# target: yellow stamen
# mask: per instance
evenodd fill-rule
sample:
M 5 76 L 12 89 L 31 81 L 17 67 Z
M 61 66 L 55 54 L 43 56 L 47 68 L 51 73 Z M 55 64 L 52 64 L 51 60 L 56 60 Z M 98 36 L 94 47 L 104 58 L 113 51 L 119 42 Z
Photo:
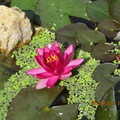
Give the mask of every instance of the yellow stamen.
M 51 55 L 47 58 L 46 59 L 47 63 L 52 62 L 53 62 L 59 57 L 55 55 Z

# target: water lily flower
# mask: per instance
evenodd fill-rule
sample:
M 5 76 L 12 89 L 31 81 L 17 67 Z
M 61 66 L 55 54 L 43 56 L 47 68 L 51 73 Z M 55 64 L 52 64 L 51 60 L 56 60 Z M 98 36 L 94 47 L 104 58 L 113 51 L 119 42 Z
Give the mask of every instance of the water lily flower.
M 71 45 L 65 50 L 63 54 L 62 53 L 59 44 L 56 42 L 55 41 L 53 45 L 49 44 L 47 45 L 49 46 L 42 48 L 44 49 L 38 48 L 37 50 L 38 56 L 35 56 L 35 60 L 38 64 L 41 67 L 33 69 L 32 69 L 26 72 L 26 73 L 35 77 L 39 79 L 40 79 L 36 85 L 36 89 L 41 89 L 46 87 L 49 88 L 53 87 L 60 79 L 62 80 L 67 78 L 71 76 L 72 72 L 71 73 L 72 69 L 73 69 L 78 66 L 82 63 L 84 59 L 78 59 L 72 60 L 72 59 L 74 55 L 74 50 L 73 45 Z

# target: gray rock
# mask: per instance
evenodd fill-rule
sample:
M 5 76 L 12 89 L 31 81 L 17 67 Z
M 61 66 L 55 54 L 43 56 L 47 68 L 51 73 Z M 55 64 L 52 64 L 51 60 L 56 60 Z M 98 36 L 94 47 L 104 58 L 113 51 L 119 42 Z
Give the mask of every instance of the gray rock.
M 24 12 L 19 9 L 18 7 L 14 7 L 10 8 L 2 5 L 0 5 L 0 48 L 2 53 L 9 54 L 14 48 L 19 47 L 20 47 L 25 44 L 29 42 L 31 39 L 32 34 L 33 34 L 30 21 L 26 16 Z

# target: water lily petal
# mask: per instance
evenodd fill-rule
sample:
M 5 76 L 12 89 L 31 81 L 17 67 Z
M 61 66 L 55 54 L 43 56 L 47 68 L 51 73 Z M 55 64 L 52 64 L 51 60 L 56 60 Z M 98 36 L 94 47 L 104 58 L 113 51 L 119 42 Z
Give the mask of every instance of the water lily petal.
M 47 71 L 51 73 L 54 71 L 53 69 L 46 65 L 42 57 L 38 56 L 36 56 L 34 57 L 36 62 Z
M 43 49 L 39 48 L 37 48 L 37 51 L 38 55 L 43 56 Z
M 53 49 L 54 51 L 56 47 L 59 48 L 60 48 L 59 44 L 56 42 L 55 41 L 53 45 Z
M 73 45 L 70 45 L 64 52 L 64 62 L 66 63 L 63 63 L 67 65 L 72 58 L 73 58 L 74 54 L 74 50 Z
M 72 68 L 71 66 L 69 67 L 65 67 L 61 74 L 64 75 L 62 74 L 66 74 L 70 72 L 71 72 Z
M 47 87 L 48 78 L 46 79 L 42 79 L 37 82 L 39 83 L 37 83 L 35 88 L 37 89 L 41 89 Z
M 47 48 L 48 47 L 50 49 L 52 49 L 53 45 L 52 44 L 48 44 Z
M 71 76 L 72 74 L 72 72 L 69 72 L 69 73 L 62 75 L 61 75 L 59 79 L 65 79 Z
M 48 47 L 44 47 L 43 52 L 46 52 L 44 53 L 48 52 L 49 54 L 50 49 Z
M 70 61 L 68 65 L 65 67 L 70 67 L 71 65 L 72 69 L 80 65 L 84 60 L 85 59 L 76 59 L 71 61 Z
M 59 71 L 61 70 L 63 66 L 62 61 L 60 61 L 59 57 L 55 62 L 55 68 L 58 72 Z
M 36 68 L 34 69 L 28 70 L 26 73 L 30 75 L 33 75 L 34 77 L 34 75 L 46 72 L 43 68 Z
M 53 76 L 48 79 L 47 86 L 49 88 L 53 87 L 55 85 L 59 78 L 59 74 L 58 76 Z
M 34 56 L 34 58 L 36 62 L 39 66 L 42 66 L 44 61 L 42 56 Z
M 40 79 L 44 79 L 52 76 L 52 74 L 47 72 L 42 72 L 44 73 L 39 73 L 34 76 L 35 77 Z

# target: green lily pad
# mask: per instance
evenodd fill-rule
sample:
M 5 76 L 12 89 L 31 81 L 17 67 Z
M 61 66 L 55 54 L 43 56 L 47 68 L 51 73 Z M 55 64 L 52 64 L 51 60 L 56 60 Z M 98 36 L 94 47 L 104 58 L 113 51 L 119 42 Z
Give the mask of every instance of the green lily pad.
M 38 0 L 38 1 L 35 8 L 35 13 L 37 16 L 36 15 L 35 20 L 38 24 L 42 23 L 40 24 L 48 28 L 50 28 L 54 26 L 55 30 L 57 30 L 71 23 L 69 17 L 70 16 L 74 16 L 86 19 L 90 19 L 87 17 L 86 10 L 86 4 L 90 2 L 90 0 L 48 0 L 50 1 L 46 0 Z
M 77 105 L 75 104 L 55 106 L 51 106 L 60 93 L 63 91 L 64 87 L 56 86 L 55 86 L 51 88 L 50 89 L 46 88 L 39 90 L 35 90 L 34 88 L 30 87 L 27 88 L 22 90 L 13 100 L 10 106 L 9 105 L 8 117 L 7 115 L 7 120 L 75 120 L 77 117 Z
M 104 34 L 98 31 L 94 30 L 82 30 L 84 31 L 80 31 L 80 32 L 76 34 L 76 39 L 78 42 L 78 44 L 81 44 L 81 49 L 85 51 L 89 52 L 93 49 L 94 45 L 94 43 L 105 43 L 106 42 L 106 38 Z
M 81 45 L 81 47 L 84 51 L 88 51 L 90 52 L 94 46 L 94 43 L 104 43 L 106 42 L 106 38 L 103 33 L 102 33 L 98 31 L 89 29 L 86 24 L 82 23 L 75 23 L 73 24 L 67 25 L 64 27 L 56 31 L 56 40 L 63 44 L 67 42 L 69 44 L 73 44 L 74 46 Z
M 120 24 L 117 22 L 113 20 L 103 20 L 105 21 L 101 21 L 98 25 L 99 30 L 103 33 L 109 38 L 113 38 L 117 35 L 117 31 L 119 31 L 120 29 Z
M 62 28 L 57 30 L 56 33 L 56 40 L 61 43 L 63 44 L 67 42 L 69 45 L 72 44 L 75 46 L 78 44 L 76 40 L 76 35 L 77 33 L 82 31 L 83 30 L 89 30 L 89 29 L 86 24 L 82 23 L 73 23 L 75 24 L 66 25 L 66 26 Z
M 120 0 L 111 0 L 109 4 L 109 10 L 112 17 L 119 22 L 120 22 Z
M 89 17 L 90 17 L 92 21 L 97 21 L 98 22 L 108 19 L 112 19 L 110 15 L 109 16 L 109 12 L 108 8 L 109 2 L 104 0 L 98 0 L 100 1 L 95 1 L 90 3 L 90 4 L 87 5 L 87 13 Z
M 96 100 L 97 101 L 101 101 L 103 96 L 104 96 L 104 95 L 112 86 L 113 88 L 115 84 L 120 81 L 120 77 L 116 76 L 110 74 L 114 73 L 112 72 L 119 66 L 111 63 L 102 63 L 104 64 L 100 64 L 99 67 L 98 65 L 94 72 L 92 76 L 94 80 L 96 80 L 99 84 L 96 90 L 95 96 Z
M 100 119 L 105 120 L 118 120 L 117 113 L 116 105 L 117 103 L 115 101 L 114 88 L 110 88 L 112 89 L 108 89 L 110 90 L 105 94 L 104 101 L 100 101 L 100 104 L 102 105 L 99 105 L 96 111 L 95 118 L 95 120 L 102 120 Z
M 27 16 L 29 19 L 33 19 L 34 13 L 34 8 L 37 2 L 37 0 L 12 0 L 11 5 L 11 7 L 17 6 L 18 7 L 24 11 L 27 15 Z
M 113 61 L 115 58 L 115 54 L 108 51 L 111 50 L 113 47 L 114 49 L 114 46 L 108 43 L 103 44 L 105 43 L 101 44 L 103 43 L 99 44 L 98 44 L 93 48 L 91 53 L 92 57 L 93 57 L 102 61 Z

